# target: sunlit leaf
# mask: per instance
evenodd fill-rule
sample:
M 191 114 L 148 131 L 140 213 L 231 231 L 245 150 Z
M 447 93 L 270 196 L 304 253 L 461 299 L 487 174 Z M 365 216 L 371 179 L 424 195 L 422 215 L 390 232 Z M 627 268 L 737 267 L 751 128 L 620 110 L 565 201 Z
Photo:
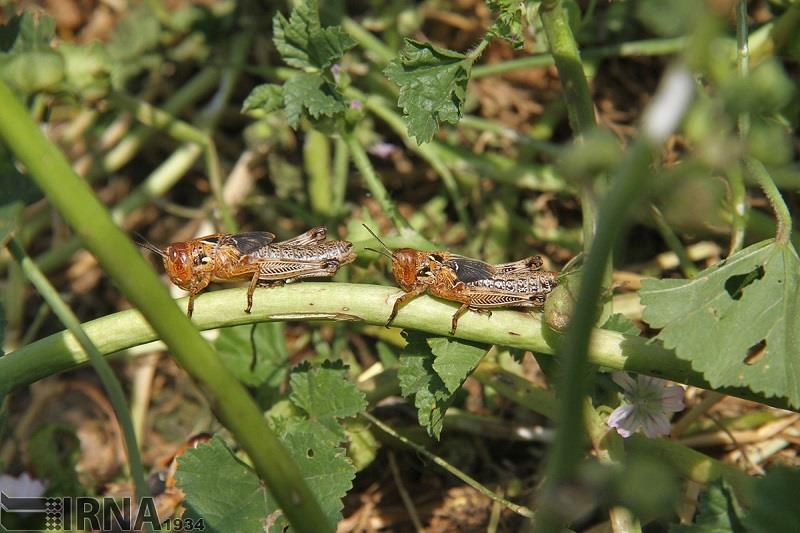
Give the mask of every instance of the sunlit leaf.
M 641 301 L 645 307 L 643 318 L 651 326 L 662 330 L 657 337 L 667 347 L 675 350 L 679 358 L 691 361 L 693 367 L 702 372 L 712 387 L 747 387 L 764 395 L 786 398 L 793 407 L 800 407 L 800 315 L 798 308 L 798 278 L 800 274 L 800 261 L 793 247 L 765 240 L 738 252 L 719 264 L 705 270 L 693 280 L 664 279 L 643 281 L 640 293 Z

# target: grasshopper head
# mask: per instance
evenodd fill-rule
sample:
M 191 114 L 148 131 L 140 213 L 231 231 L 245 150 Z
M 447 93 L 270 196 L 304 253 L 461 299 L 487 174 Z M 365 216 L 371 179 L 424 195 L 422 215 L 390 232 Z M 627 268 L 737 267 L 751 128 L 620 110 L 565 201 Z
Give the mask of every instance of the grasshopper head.
M 392 252 L 392 271 L 395 279 L 402 289 L 406 291 L 410 291 L 418 285 L 419 280 L 420 270 L 425 269 L 427 265 L 425 260 L 427 254 L 411 248 L 401 248 Z
M 162 256 L 165 270 L 171 281 L 180 288 L 185 290 L 189 290 L 195 277 L 193 268 L 194 264 L 193 255 L 188 242 L 180 242 L 169 245 L 164 251 Z

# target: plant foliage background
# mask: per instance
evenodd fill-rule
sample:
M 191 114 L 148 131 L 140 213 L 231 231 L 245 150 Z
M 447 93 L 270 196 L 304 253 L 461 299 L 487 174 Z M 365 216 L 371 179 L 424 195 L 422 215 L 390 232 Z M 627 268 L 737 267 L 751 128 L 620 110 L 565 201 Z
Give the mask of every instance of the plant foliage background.
M 0 234 L 2 242 L 3 352 L 0 369 L 0 489 L 91 496 L 155 495 L 161 519 L 180 516 L 213 531 L 316 530 L 497 530 L 613 527 L 615 531 L 796 531 L 800 524 L 797 506 L 800 379 L 797 234 L 793 221 L 800 181 L 797 132 L 800 6 L 776 0 L 594 2 L 587 1 L 259 2 L 249 0 L 64 2 L 0 4 Z M 269 231 L 287 239 L 317 225 L 354 244 L 360 258 L 328 282 L 256 290 L 253 315 L 243 314 L 244 290 L 215 285 L 196 301 L 195 329 L 154 281 L 162 266 L 133 254 L 129 236 L 139 232 L 158 246 L 216 232 Z M 402 310 L 393 329 L 384 328 L 396 285 L 365 224 L 391 247 L 446 250 L 499 263 L 542 254 L 547 270 L 564 270 L 543 312 L 495 311 L 491 317 L 470 312 L 461 319 L 457 336 L 446 335 L 455 305 L 422 296 Z M 609 414 L 629 400 L 610 375 L 622 369 L 686 385 L 686 410 L 673 417 L 669 436 L 622 438 L 606 424 Z M 32 518 L 13 517 L 17 527 L 43 527 Z M 199 433 L 214 434 L 195 447 L 185 444 Z M 23 472 L 46 483 L 22 485 Z

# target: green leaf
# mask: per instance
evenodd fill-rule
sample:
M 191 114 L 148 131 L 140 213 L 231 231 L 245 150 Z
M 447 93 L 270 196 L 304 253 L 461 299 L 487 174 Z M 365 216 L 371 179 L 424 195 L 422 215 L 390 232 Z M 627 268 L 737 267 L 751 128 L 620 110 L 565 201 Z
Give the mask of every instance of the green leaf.
M 798 277 L 800 273 L 800 261 L 795 250 L 789 245 L 765 241 L 738 252 L 719 264 L 705 270 L 693 280 L 645 280 L 640 291 L 641 302 L 645 307 L 643 319 L 654 328 L 663 328 L 657 337 L 666 347 L 674 349 L 679 358 L 691 361 L 694 368 L 702 372 L 712 387 L 745 386 L 766 396 L 784 397 L 795 408 L 800 407 L 800 314 L 798 310 Z
M 698 509 L 694 524 L 672 526 L 668 532 L 672 533 L 746 533 L 741 523 L 740 517 L 742 512 L 731 489 L 724 483 L 717 481 L 709 485 L 708 489 L 702 493 L 699 499 Z
M 622 333 L 626 335 L 639 336 L 641 333 L 640 329 L 629 319 L 619 312 L 611 315 L 603 325 L 601 329 L 605 329 Z
M 486 4 L 495 13 L 496 19 L 489 31 L 494 36 L 507 40 L 516 49 L 520 49 L 523 45 L 523 35 L 522 28 L 523 16 L 525 5 L 522 0 L 487 0 Z
M 428 434 L 438 439 L 441 433 L 445 411 L 452 401 L 453 395 L 449 393 L 444 383 L 433 368 L 433 361 L 434 357 L 427 343 L 427 336 L 412 332 L 408 336 L 408 343 L 402 351 L 398 372 L 398 376 L 401 392 L 404 397 L 414 396 L 414 402 L 418 412 L 418 421 L 426 430 Z
M 383 72 L 400 87 L 399 106 L 403 108 L 404 117 L 409 133 L 420 144 L 430 141 L 438 129 L 440 122 L 457 123 L 461 117 L 466 95 L 466 91 L 473 60 L 462 54 L 406 38 L 404 48 L 399 57 L 393 60 Z
M 300 73 L 289 79 L 284 85 L 283 93 L 288 122 L 292 128 L 296 128 L 299 124 L 304 109 L 315 119 L 325 116 L 331 117 L 336 114 L 345 112 L 347 108 L 345 101 L 334 85 L 319 74 L 313 73 Z
M 292 392 L 289 399 L 297 406 L 303 409 L 311 419 L 317 420 L 331 427 L 326 421 L 334 422 L 340 418 L 352 417 L 364 411 L 367 406 L 365 395 L 352 382 L 347 379 L 347 369 L 341 361 L 331 362 L 326 361 L 319 367 L 312 367 L 308 363 L 298 366 L 292 373 L 290 380 Z
M 281 13 L 277 13 L 273 19 L 274 43 L 284 61 L 289 65 L 299 69 L 314 68 L 320 70 L 326 69 L 339 60 L 347 50 L 356 45 L 355 41 L 338 26 L 325 28 L 321 28 L 316 0 L 310 0 L 299 4 L 292 12 L 288 21 Z
M 288 356 L 284 334 L 284 324 L 280 322 L 265 322 L 254 325 L 244 325 L 221 329 L 219 335 L 214 344 L 217 351 L 224 365 L 234 374 L 237 379 L 250 386 L 257 386 L 268 384 L 277 387 L 284 379 L 289 369 Z
M 776 467 L 769 470 L 765 476 L 755 480 L 753 491 L 754 499 L 751 511 L 745 521 L 749 531 L 756 533 L 768 533 L 782 531 L 800 531 L 800 508 L 797 504 L 800 493 L 800 471 L 783 467 Z
M 302 421 L 289 425 L 281 437 L 300 469 L 306 482 L 318 500 L 333 529 L 342 518 L 343 498 L 351 488 L 356 471 L 346 454 L 344 448 L 329 440 L 330 433 L 323 425 L 313 421 Z
M 433 368 L 442 380 L 449 393 L 454 394 L 460 388 L 467 376 L 471 373 L 487 352 L 487 347 L 484 345 L 446 337 L 429 338 L 427 342 L 435 359 L 433 363 Z
M 256 111 L 267 113 L 274 111 L 283 107 L 283 87 L 275 84 L 263 84 L 254 88 L 244 101 L 241 112 Z
M 249 466 L 238 460 L 220 437 L 215 437 L 206 443 L 187 451 L 178 458 L 178 468 L 176 474 L 177 485 L 184 491 L 186 497 L 183 504 L 187 510 L 187 518 L 203 518 L 208 531 L 213 532 L 231 531 L 260 533 L 264 531 L 262 522 L 273 511 L 268 504 L 269 497 L 264 486 L 254 471 Z

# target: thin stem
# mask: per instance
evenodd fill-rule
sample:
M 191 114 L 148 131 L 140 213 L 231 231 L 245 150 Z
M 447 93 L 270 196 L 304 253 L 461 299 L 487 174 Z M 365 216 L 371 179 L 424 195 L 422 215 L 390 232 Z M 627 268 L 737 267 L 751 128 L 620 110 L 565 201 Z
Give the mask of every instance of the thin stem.
M 730 255 L 741 249 L 744 243 L 748 206 L 743 173 L 740 168 L 728 171 L 728 178 L 730 185 L 731 209 L 732 207 L 731 220 L 732 232 L 729 250 Z M 749 53 L 747 15 L 747 0 L 737 0 L 736 19 L 737 47 L 737 68 L 739 77 L 746 78 L 749 73 Z M 744 140 L 747 136 L 750 126 L 750 116 L 748 112 L 742 112 L 738 118 L 737 127 L 740 140 Z
M 380 179 L 370 161 L 366 152 L 361 144 L 352 132 L 348 132 L 343 135 L 353 161 L 356 167 L 362 175 L 367 187 L 381 208 L 383 212 L 389 219 L 397 230 L 403 232 L 411 229 L 406 219 L 401 216 L 384 185 Z
M 346 17 L 340 22 L 343 28 L 366 52 L 374 57 L 374 61 L 379 65 L 384 65 L 390 62 L 396 55 L 394 51 L 388 47 L 379 39 L 351 18 Z
M 225 367 L 212 349 L 169 296 L 158 278 L 124 233 L 117 227 L 84 180 L 75 174 L 65 157 L 44 135 L 4 82 L 0 81 L 0 137 L 27 168 L 30 175 L 98 260 L 103 269 L 135 306 L 140 310 L 167 345 L 178 362 L 201 386 L 220 421 L 227 426 L 249 456 L 259 474 L 291 523 L 299 530 L 327 531 L 332 528 L 287 450 L 267 424 L 261 411 L 245 388 Z
M 669 55 L 681 52 L 686 47 L 687 39 L 683 37 L 674 38 L 643 40 L 586 49 L 580 53 L 585 60 L 612 57 L 647 56 Z M 545 53 L 514 59 L 500 63 L 476 66 L 472 69 L 471 79 L 504 74 L 510 72 L 548 66 L 554 64 L 553 54 Z
M 767 197 L 770 204 L 775 213 L 777 221 L 776 241 L 781 244 L 789 244 L 791 237 L 792 221 L 790 212 L 780 192 L 771 177 L 762 163 L 753 157 L 747 157 L 745 160 L 745 166 L 749 174 L 761 187 Z
M 532 510 L 524 506 L 518 505 L 503 498 L 463 472 L 457 469 L 439 457 L 428 451 L 428 450 L 396 432 L 390 427 L 379 420 L 370 414 L 365 412 L 360 415 L 365 418 L 384 432 L 398 440 L 412 449 L 419 454 L 430 460 L 493 501 L 497 502 L 516 513 L 529 518 L 533 518 L 534 514 Z
M 200 295 L 196 300 L 193 322 L 196 329 L 205 330 L 264 321 L 299 320 L 334 320 L 355 321 L 380 327 L 381 333 L 399 289 L 395 287 L 344 283 L 306 282 L 284 287 L 256 290 L 252 314 L 245 314 L 246 288 L 220 290 Z M 607 330 L 593 329 L 590 336 L 588 363 L 612 369 L 634 372 L 708 389 L 710 385 L 699 372 L 693 371 L 689 362 L 678 359 L 674 353 L 641 337 L 624 335 Z M 0 358 L 0 392 L 25 385 L 47 376 L 72 369 L 88 361 L 69 332 L 60 332 L 23 347 Z M 540 317 L 509 310 L 497 310 L 489 317 L 469 312 L 460 319 L 456 338 L 552 355 L 557 351 L 545 337 Z M 108 355 L 159 339 L 159 335 L 136 310 L 126 310 L 83 323 L 84 330 L 102 353 Z M 457 305 L 423 295 L 402 308 L 395 321 L 396 327 L 421 331 L 447 337 Z M 786 399 L 766 398 L 742 388 L 719 388 L 721 392 L 785 409 L 789 408 Z M 535 395 L 529 399 L 542 405 L 536 411 L 551 417 L 556 407 L 539 401 Z M 186 309 L 186 298 L 177 300 L 178 307 Z M 388 246 L 395 246 L 390 237 Z
M 338 216 L 343 213 L 348 181 L 349 161 L 349 153 L 346 142 L 340 137 L 336 137 L 334 147 L 334 160 L 333 165 L 334 169 L 332 210 L 333 214 Z
M 79 320 L 44 275 L 27 255 L 24 249 L 16 239 L 12 239 L 8 245 L 10 251 L 28 278 L 59 319 L 75 338 L 93 366 L 108 395 L 122 430 L 127 451 L 131 475 L 134 481 L 136 496 L 141 499 L 150 495 L 145 477 L 134 428 L 123 389 L 105 358 L 82 328 Z
M 669 225 L 661 211 L 655 205 L 651 204 L 651 213 L 661 236 L 667 245 L 678 258 L 681 270 L 685 277 L 689 279 L 693 278 L 700 272 L 691 260 L 683 244 Z

